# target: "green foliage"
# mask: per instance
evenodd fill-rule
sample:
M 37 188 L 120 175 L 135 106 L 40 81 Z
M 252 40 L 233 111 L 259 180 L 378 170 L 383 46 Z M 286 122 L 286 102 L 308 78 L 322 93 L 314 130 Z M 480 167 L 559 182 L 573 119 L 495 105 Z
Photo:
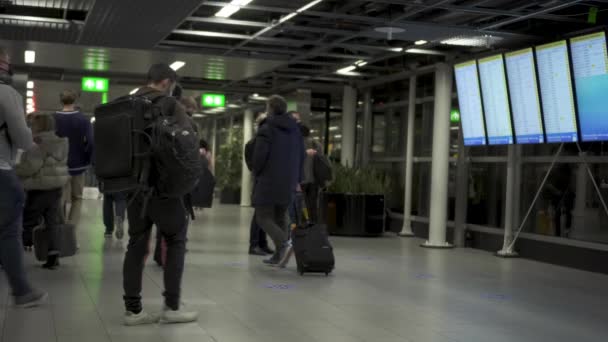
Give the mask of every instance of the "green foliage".
M 363 194 L 387 194 L 390 190 L 392 183 L 391 179 L 387 173 L 378 170 L 372 167 L 356 168 L 344 166 L 340 164 L 333 164 L 334 177 L 334 181 L 329 187 L 328 191 L 334 193 Z
M 229 134 L 228 142 L 219 147 L 219 152 L 216 158 L 216 173 L 215 171 L 218 186 L 220 189 L 237 190 L 240 188 L 241 182 L 243 151 L 243 133 L 241 128 L 231 128 L 231 132 Z

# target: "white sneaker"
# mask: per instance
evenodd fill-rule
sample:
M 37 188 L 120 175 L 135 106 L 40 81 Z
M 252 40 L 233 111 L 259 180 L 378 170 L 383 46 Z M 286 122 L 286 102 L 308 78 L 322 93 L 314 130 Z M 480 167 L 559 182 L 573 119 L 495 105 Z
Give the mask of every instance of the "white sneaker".
M 163 324 L 188 323 L 198 321 L 199 313 L 195 311 L 187 311 L 183 303 L 182 303 L 179 310 L 175 311 L 165 306 L 163 309 L 160 320 L 160 324 Z
M 127 326 L 134 326 L 150 324 L 155 324 L 159 322 L 160 318 L 159 314 L 150 314 L 143 310 L 138 314 L 134 314 L 133 312 L 127 311 L 124 318 L 124 324 Z
M 122 239 L 124 236 L 124 219 L 120 218 L 121 217 L 116 217 L 115 220 L 116 224 L 116 228 L 115 235 L 118 240 L 122 240 Z

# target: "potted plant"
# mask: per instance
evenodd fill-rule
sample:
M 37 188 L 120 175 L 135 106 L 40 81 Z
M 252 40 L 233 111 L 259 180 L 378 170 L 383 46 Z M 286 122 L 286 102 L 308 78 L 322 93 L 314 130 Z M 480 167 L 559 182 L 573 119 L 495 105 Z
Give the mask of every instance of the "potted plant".
M 240 204 L 240 191 L 242 167 L 243 149 L 243 135 L 241 129 L 235 128 L 231 128 L 228 140 L 225 144 L 221 145 L 216 160 L 216 176 L 218 188 L 220 189 L 220 203 L 225 204 Z
M 370 167 L 362 168 L 356 168 L 334 165 L 334 181 L 323 195 L 321 205 L 322 216 L 325 220 L 330 235 L 355 236 L 379 236 L 383 234 L 385 225 L 385 195 L 390 188 L 391 184 L 389 177 L 384 173 Z

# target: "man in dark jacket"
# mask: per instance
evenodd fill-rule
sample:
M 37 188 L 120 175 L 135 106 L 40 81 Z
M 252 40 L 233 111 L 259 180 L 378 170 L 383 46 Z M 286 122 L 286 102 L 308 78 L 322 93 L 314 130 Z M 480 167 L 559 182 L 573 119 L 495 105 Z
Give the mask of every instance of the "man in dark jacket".
M 189 213 L 182 198 L 170 198 L 153 196 L 147 200 L 143 194 L 136 194 L 128 208 L 129 232 L 130 239 L 124 262 L 123 274 L 124 300 L 126 309 L 125 324 L 129 326 L 147 324 L 153 324 L 159 321 L 167 323 L 186 323 L 198 320 L 198 312 L 185 310 L 181 301 L 181 286 L 184 266 Z M 164 293 L 165 303 L 161 316 L 148 313 L 143 310 L 141 296 L 143 276 L 143 272 L 153 225 L 155 224 L 166 244 L 166 259 L 164 265 Z M 177 81 L 177 74 L 167 64 L 156 64 L 151 67 L 148 73 L 148 85 L 139 89 L 136 95 L 150 98 L 155 100 L 163 115 L 174 117 L 180 126 L 192 125 L 191 119 L 187 115 L 183 106 L 174 98 L 170 97 Z M 158 176 L 158 170 L 152 168 L 150 181 L 153 183 Z
M 64 138 L 68 138 L 69 144 L 68 166 L 70 175 L 70 179 L 63 191 L 63 207 L 65 211 L 67 202 L 71 203 L 70 211 L 65 213 L 65 218 L 71 223 L 78 227 L 80 219 L 85 179 L 85 174 L 91 163 L 91 159 L 93 151 L 93 130 L 90 120 L 81 112 L 75 106 L 78 96 L 76 92 L 71 90 L 64 90 L 60 95 L 60 100 L 63 106 L 61 111 L 56 112 L 55 116 L 58 136 Z
M 287 209 L 291 202 L 294 190 L 301 180 L 305 153 L 302 136 L 298 124 L 287 112 L 287 103 L 282 97 L 275 95 L 269 98 L 267 105 L 268 120 L 258 129 L 253 157 L 253 171 L 255 178 L 255 183 L 253 197 L 253 204 L 256 211 L 255 216 L 259 225 L 272 238 L 277 252 L 268 260 L 264 260 L 268 264 L 283 267 L 287 264 L 292 253 L 292 247 L 287 235 Z

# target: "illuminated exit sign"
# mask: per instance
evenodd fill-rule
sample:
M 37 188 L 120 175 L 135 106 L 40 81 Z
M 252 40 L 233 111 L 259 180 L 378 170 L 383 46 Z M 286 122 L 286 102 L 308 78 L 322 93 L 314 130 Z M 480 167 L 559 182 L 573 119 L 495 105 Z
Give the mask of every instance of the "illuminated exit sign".
M 89 92 L 108 92 L 109 88 L 109 79 L 105 78 L 91 77 L 82 77 L 82 91 Z
M 224 107 L 225 105 L 225 95 L 223 94 L 203 94 L 202 96 L 201 103 L 203 107 Z

